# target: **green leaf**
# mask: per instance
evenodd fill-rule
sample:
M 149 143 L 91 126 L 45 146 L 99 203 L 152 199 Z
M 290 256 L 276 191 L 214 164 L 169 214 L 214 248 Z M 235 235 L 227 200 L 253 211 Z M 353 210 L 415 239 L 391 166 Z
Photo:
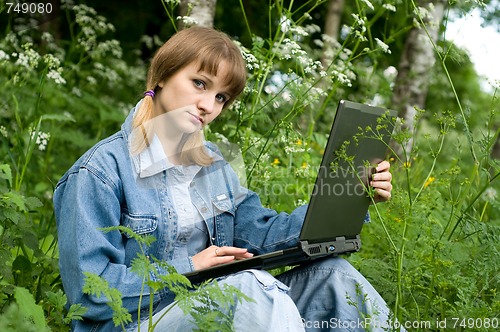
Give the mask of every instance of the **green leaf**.
M 17 211 L 16 210 L 11 208 L 8 208 L 3 211 L 0 212 L 0 220 L 7 219 L 11 220 L 14 224 L 18 224 L 20 220 L 22 215 Z
M 1 199 L 11 203 L 18 207 L 20 211 L 26 212 L 27 210 L 25 203 L 25 199 L 24 196 L 18 193 L 13 191 L 9 191 L 2 196 Z
M 12 184 L 12 174 L 10 166 L 6 164 L 1 164 L 0 167 L 0 179 L 4 179 L 8 181 L 9 185 L 10 188 Z
M 60 122 L 76 122 L 76 120 L 74 118 L 70 113 L 66 112 L 62 114 L 46 114 L 41 117 L 41 119 L 42 121 L 47 120 L 52 120 Z
M 80 304 L 73 304 L 69 309 L 67 314 L 65 318 L 63 319 L 64 323 L 69 324 L 73 320 L 83 320 L 83 316 L 88 310 L 88 308 L 84 307 Z
M 59 310 L 63 310 L 63 309 L 67 302 L 67 298 L 63 291 L 59 289 L 57 292 L 48 291 L 45 293 L 47 301 Z
M 35 327 L 40 331 L 49 331 L 48 327 L 46 323 L 45 318 L 42 307 L 36 304 L 34 299 L 31 293 L 26 289 L 21 287 L 17 287 L 14 292 L 14 296 L 21 312 L 22 312 L 26 319 L 32 322 Z
M 32 282 L 33 278 L 33 271 L 32 266 L 30 260 L 23 255 L 18 255 L 12 264 L 12 273 L 16 280 L 16 285 L 23 285 L 30 286 Z
M 26 198 L 25 199 L 25 203 L 28 209 L 31 210 L 35 209 L 44 205 L 43 204 L 37 197 L 28 197 Z

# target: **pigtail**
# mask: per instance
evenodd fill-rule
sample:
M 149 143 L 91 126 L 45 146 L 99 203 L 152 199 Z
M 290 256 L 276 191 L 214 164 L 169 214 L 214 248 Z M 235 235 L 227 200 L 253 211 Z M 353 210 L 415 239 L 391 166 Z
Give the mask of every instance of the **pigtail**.
M 139 107 L 136 111 L 132 125 L 132 136 L 130 142 L 130 150 L 132 155 L 136 155 L 140 153 L 150 145 L 151 140 L 153 136 L 153 131 L 146 128 L 146 123 L 153 118 L 153 95 L 149 94 L 145 94 L 145 95 L 139 106 Z
M 182 146 L 180 153 L 180 160 L 182 164 L 187 165 L 192 164 L 196 164 L 202 166 L 210 166 L 213 162 L 213 158 L 207 153 L 207 149 L 204 145 L 203 132 L 201 130 L 196 132 L 189 135 L 186 140 Z

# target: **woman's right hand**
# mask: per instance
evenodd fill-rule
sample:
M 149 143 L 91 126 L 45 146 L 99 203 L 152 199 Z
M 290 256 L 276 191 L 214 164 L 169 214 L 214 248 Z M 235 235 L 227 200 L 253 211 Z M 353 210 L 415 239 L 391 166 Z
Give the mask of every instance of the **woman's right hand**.
M 247 251 L 247 249 L 227 246 L 220 247 L 213 245 L 191 257 L 195 270 L 198 270 L 231 262 L 231 261 L 244 259 L 253 257 L 253 254 Z

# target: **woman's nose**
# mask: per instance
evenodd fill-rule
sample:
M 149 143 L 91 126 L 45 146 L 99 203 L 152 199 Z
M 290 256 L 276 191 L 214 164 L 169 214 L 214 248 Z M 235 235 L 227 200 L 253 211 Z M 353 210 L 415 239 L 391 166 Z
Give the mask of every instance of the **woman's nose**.
M 210 94 L 203 94 L 205 95 L 201 96 L 198 102 L 198 108 L 201 110 L 205 113 L 209 114 L 213 112 L 215 103 L 215 97 Z

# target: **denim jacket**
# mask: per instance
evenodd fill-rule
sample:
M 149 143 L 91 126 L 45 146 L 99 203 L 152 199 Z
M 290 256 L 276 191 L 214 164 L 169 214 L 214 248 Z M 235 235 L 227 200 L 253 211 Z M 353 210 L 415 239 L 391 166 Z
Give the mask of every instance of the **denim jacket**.
M 79 158 L 60 180 L 54 192 L 54 205 L 57 224 L 60 256 L 60 273 L 69 304 L 80 303 L 88 309 L 83 321 L 74 321 L 73 327 L 75 331 L 113 331 L 112 313 L 106 298 L 86 295 L 82 292 L 85 278 L 83 272 L 90 272 L 105 278 L 110 286 L 119 290 L 122 296 L 123 306 L 136 318 L 141 290 L 143 294 L 142 308 L 146 311 L 148 304 L 148 288 L 142 288 L 143 280 L 131 271 L 131 262 L 140 251 L 138 242 L 117 231 L 105 233 L 99 228 L 122 225 L 131 228 L 135 233 L 152 235 L 157 239 L 145 252 L 151 257 L 162 257 L 174 244 L 177 216 L 168 193 L 168 179 L 165 172 L 141 173 L 129 152 L 129 144 L 134 110 L 133 108 L 119 132 L 101 141 Z M 201 168 L 195 176 L 189 190 L 194 205 L 203 218 L 209 231 L 210 244 L 247 248 L 251 253 L 260 254 L 296 245 L 307 206 L 299 207 L 290 214 L 282 213 L 263 207 L 257 194 L 241 186 L 235 172 L 222 157 L 214 144 L 207 142 L 206 147 L 215 158 L 212 165 Z M 167 289 L 153 296 L 156 305 L 161 301 L 173 301 L 172 295 Z M 185 270 L 189 266 L 188 256 L 180 262 L 166 258 L 167 263 Z

